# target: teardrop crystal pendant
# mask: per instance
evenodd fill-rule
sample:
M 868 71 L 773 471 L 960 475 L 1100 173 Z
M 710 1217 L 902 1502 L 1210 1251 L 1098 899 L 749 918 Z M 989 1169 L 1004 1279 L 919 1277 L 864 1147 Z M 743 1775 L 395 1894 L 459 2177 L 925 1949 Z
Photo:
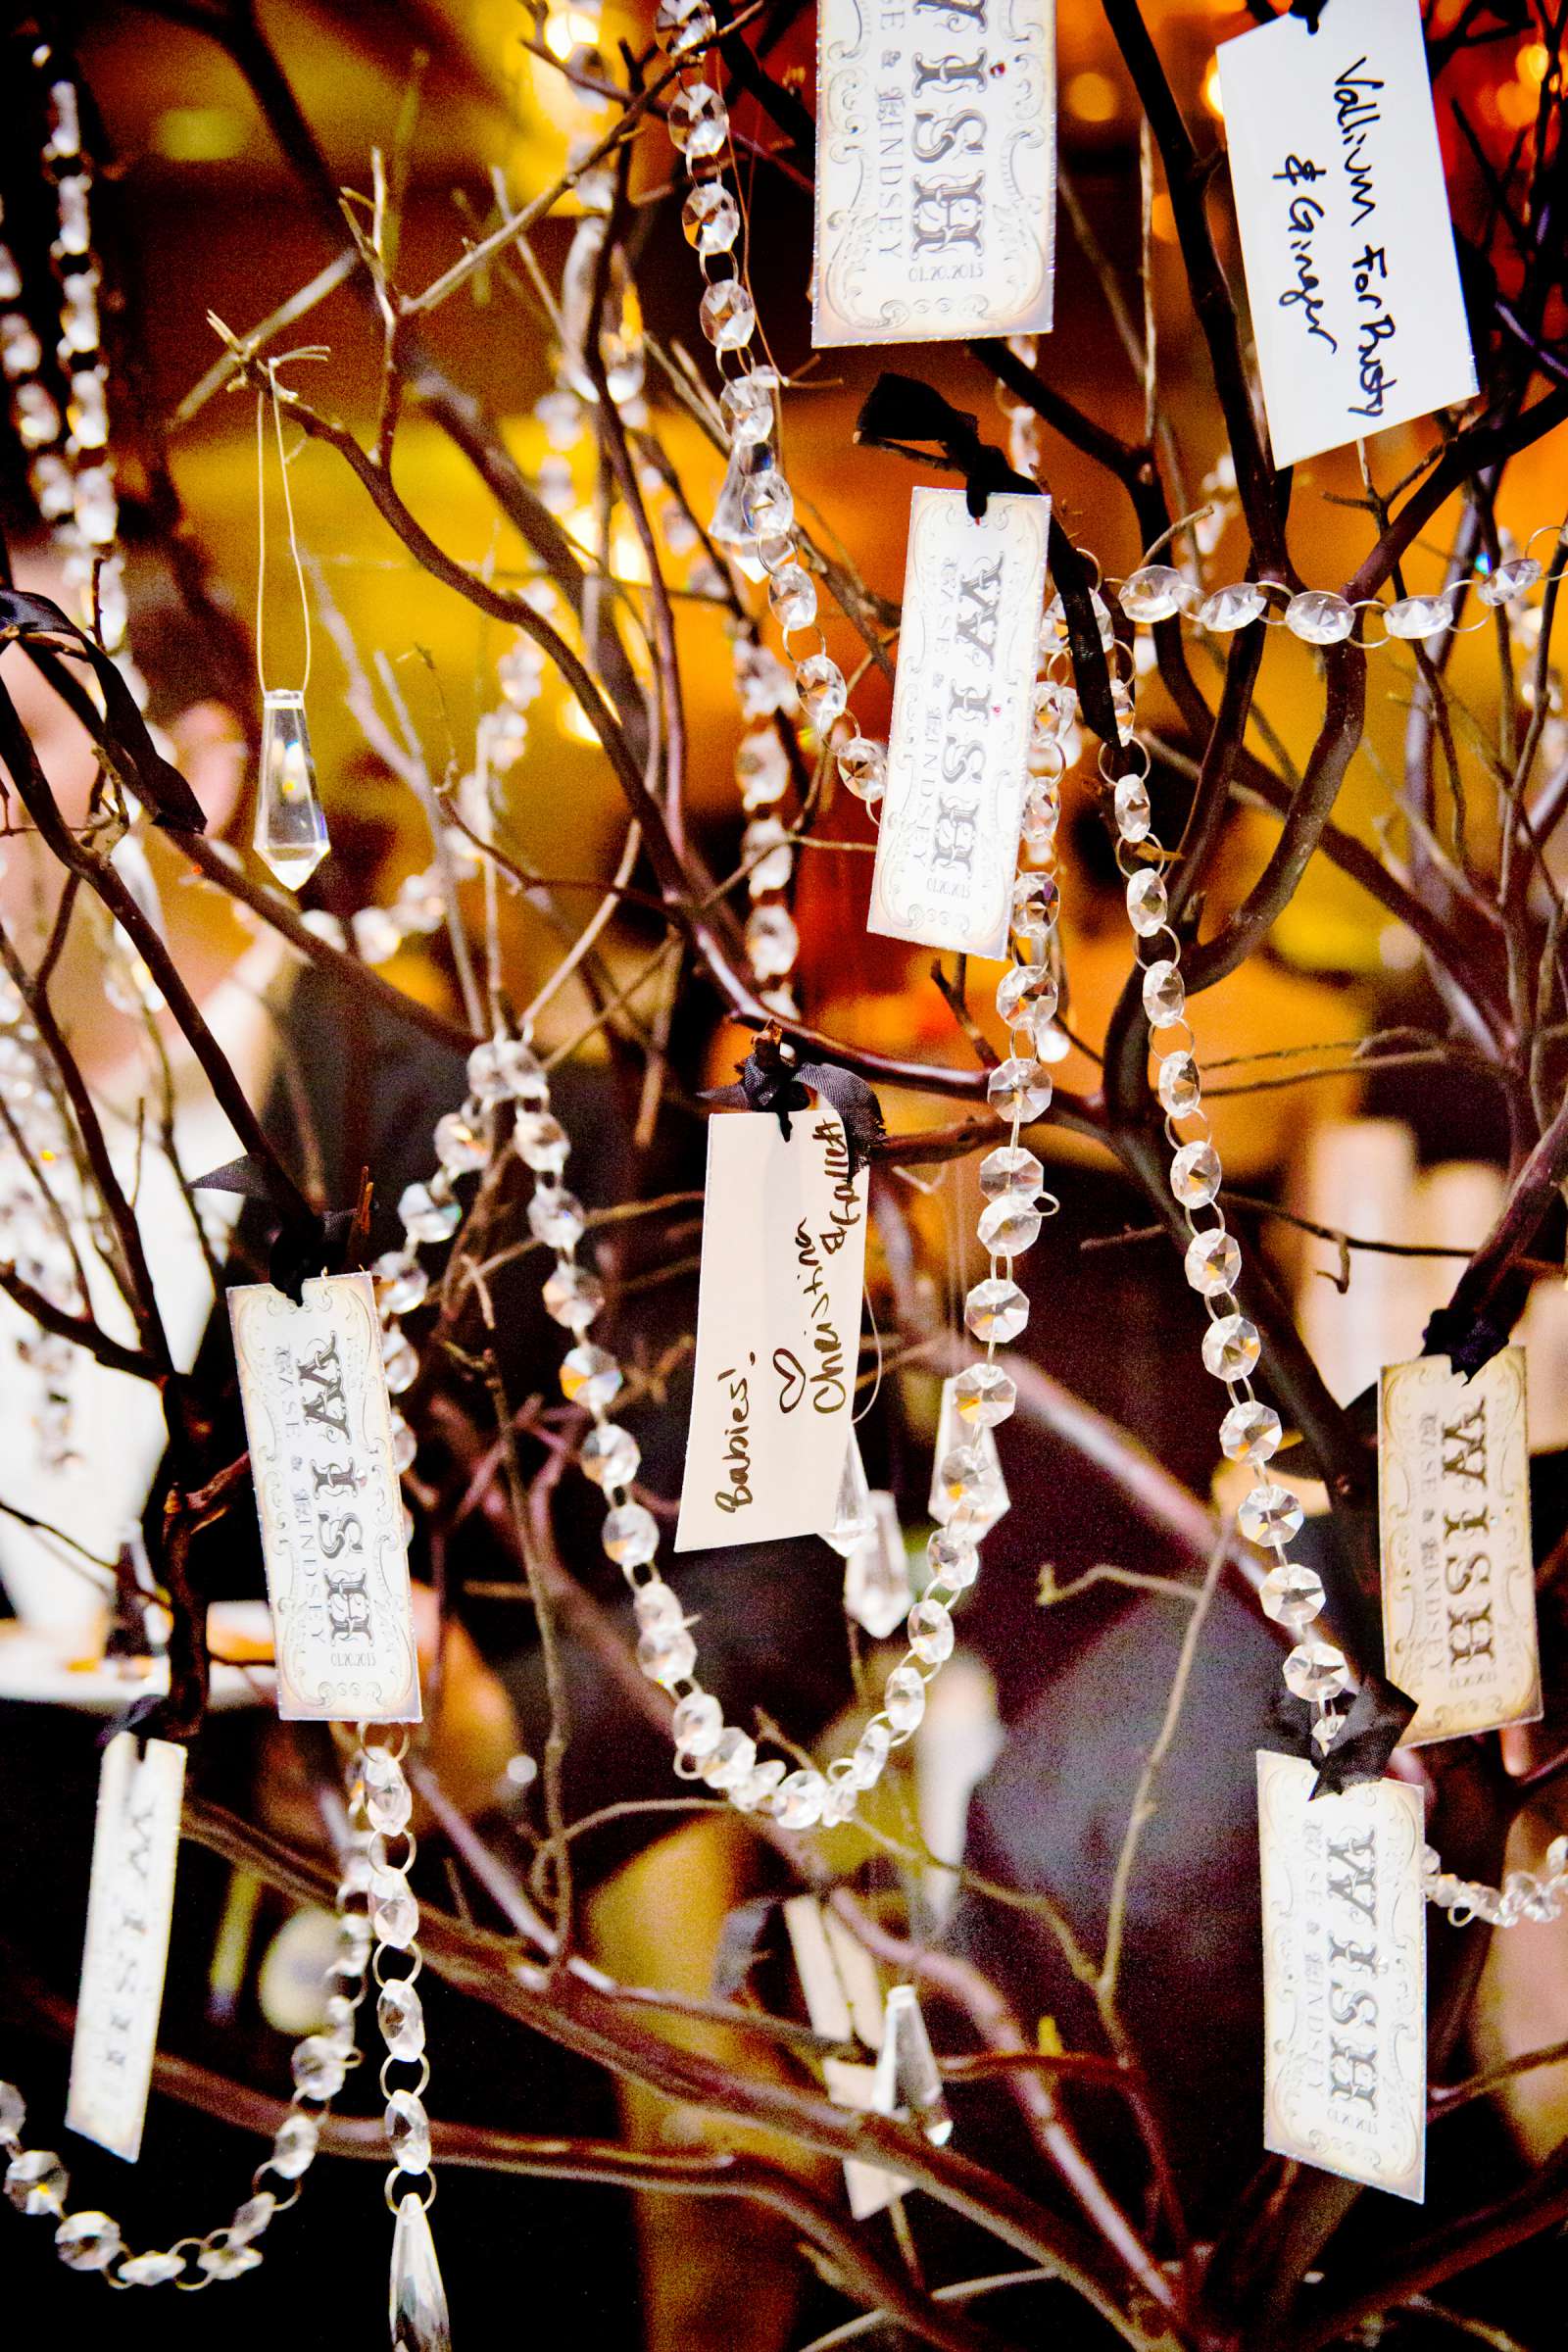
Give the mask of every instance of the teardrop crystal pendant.
M 746 515 L 746 495 L 753 478 L 777 467 L 769 446 L 737 441 L 731 452 L 710 528 L 710 537 L 728 552 L 746 577 L 759 582 L 766 575 L 759 555 L 757 535 Z
M 849 1436 L 844 1467 L 832 1523 L 822 1533 L 824 1540 L 847 1560 L 876 1530 L 876 1519 L 858 1445 L 852 1428 Z
M 887 1996 L 877 2073 L 882 2111 L 888 2083 L 892 2083 L 897 2106 L 906 2108 L 929 2141 L 940 2146 L 952 2135 L 953 2121 L 917 1996 L 909 1984 L 894 1985 Z
M 392 2352 L 452 2352 L 448 2305 L 426 2215 L 418 2192 L 410 2189 L 399 2203 L 393 2243 L 389 2310 Z
M 302 693 L 291 689 L 268 689 L 265 696 L 257 808 L 253 838 L 254 850 L 278 881 L 295 892 L 308 881 L 329 848 L 326 823 L 318 793 Z
M 1011 1507 L 993 1426 L 986 1424 L 971 1426 L 959 1410 L 958 1375 L 943 1381 L 928 1508 L 934 1521 L 944 1526 L 961 1511 L 962 1531 L 976 1543 Z M 945 1472 L 956 1458 L 971 1451 L 979 1456 L 980 1483 L 958 1492 Z
M 844 1610 L 874 1640 L 887 1640 L 906 1618 L 911 1602 L 907 1556 L 893 1495 L 879 1491 L 869 1496 L 874 1518 L 873 1531 L 845 1557 Z

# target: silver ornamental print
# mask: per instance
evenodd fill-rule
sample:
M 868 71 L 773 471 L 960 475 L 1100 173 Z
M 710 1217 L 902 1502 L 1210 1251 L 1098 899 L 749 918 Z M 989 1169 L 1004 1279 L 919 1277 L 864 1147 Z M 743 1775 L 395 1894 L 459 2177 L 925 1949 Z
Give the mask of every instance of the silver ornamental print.
M 369 1276 L 357 1272 L 308 1281 L 299 1307 L 270 1285 L 244 1286 L 229 1292 L 229 1309 L 254 1477 L 273 1628 L 279 1715 L 282 1719 L 412 1723 L 421 1717 L 403 1516 L 376 1308 Z

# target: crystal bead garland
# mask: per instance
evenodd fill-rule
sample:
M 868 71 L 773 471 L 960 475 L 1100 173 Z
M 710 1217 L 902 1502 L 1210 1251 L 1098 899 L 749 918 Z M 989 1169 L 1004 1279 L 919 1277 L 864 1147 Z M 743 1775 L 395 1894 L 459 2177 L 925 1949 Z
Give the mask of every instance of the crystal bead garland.
M 227 2223 L 204 2234 L 180 2237 L 167 2249 L 130 2253 L 113 2217 L 94 2209 L 68 2213 L 69 2174 L 54 2151 L 24 2146 L 25 2104 L 17 2086 L 0 2081 L 0 2144 L 6 2195 L 21 2214 L 52 2220 L 59 2258 L 73 2269 L 96 2272 L 115 2287 L 149 2287 L 173 2282 L 187 2289 L 241 2277 L 264 2259 L 258 2241 L 302 2193 L 302 2182 L 317 2154 L 319 2127 L 357 2058 L 357 2015 L 365 1996 L 371 1944 L 372 1867 L 370 1830 L 351 1828 L 344 1839 L 335 1904 L 339 1949 L 326 1978 L 325 2025 L 299 2041 L 292 2055 L 293 2093 L 269 2154 L 253 2174 L 250 2191 Z
M 417 1848 L 410 1825 L 414 1801 L 397 1748 L 368 1742 L 362 1724 L 359 1751 L 350 1770 L 350 1819 L 368 1836 L 373 1975 L 378 1987 L 377 2020 L 386 2054 L 379 2072 L 391 2164 L 385 2186 L 386 2201 L 396 2217 L 390 2277 L 389 2315 L 393 2352 L 450 2352 L 448 2306 L 426 2216 L 435 2193 L 429 2122 L 422 2095 L 429 2080 L 423 2013 L 416 1985 L 423 1962 L 417 1947 L 418 1904 L 407 1882 Z M 401 1843 L 401 1856 L 392 1860 L 389 1841 Z M 412 2084 L 397 2078 L 412 2070 Z
M 681 221 L 707 281 L 699 318 L 724 377 L 719 407 L 728 438 L 726 473 L 710 534 L 752 579 L 767 581 L 768 604 L 780 627 L 802 712 L 825 752 L 834 749 L 838 777 L 855 796 L 873 807 L 885 792 L 885 746 L 861 734 L 848 710 L 848 686 L 817 623 L 817 593 L 794 525 L 794 499 L 778 454 L 777 374 L 749 356 L 757 325 L 756 306 L 734 259 L 743 224 L 739 203 L 725 175 L 730 164 L 728 115 L 720 95 L 704 77 L 699 54 L 716 33 L 710 0 L 660 0 L 654 28 L 669 62 L 682 75 L 668 112 L 669 135 L 682 157 L 688 187 Z M 744 933 L 761 1000 L 788 1018 L 796 1008 L 784 985 L 799 954 L 798 932 L 781 889 L 788 876 L 788 839 L 777 819 L 761 815 L 749 827 L 743 849 L 752 872 L 754 904 Z M 759 731 L 742 744 L 737 769 L 748 808 L 764 808 L 783 794 L 782 749 Z M 748 717 L 782 709 L 789 678 L 763 647 L 737 648 L 738 684 Z M 799 653 L 791 640 L 805 636 L 808 650 Z

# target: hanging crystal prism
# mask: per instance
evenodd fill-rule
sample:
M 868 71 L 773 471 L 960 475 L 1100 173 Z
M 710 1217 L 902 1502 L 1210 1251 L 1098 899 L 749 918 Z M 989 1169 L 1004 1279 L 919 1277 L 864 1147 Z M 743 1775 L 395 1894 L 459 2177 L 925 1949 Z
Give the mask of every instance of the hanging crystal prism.
M 887 2113 L 890 2088 L 896 2105 L 906 2107 L 930 2142 L 941 2145 L 952 2135 L 953 2120 L 914 1987 L 901 1984 L 888 1992 L 877 2071 L 879 2094 L 876 2104 L 879 2110 Z
M 389 2310 L 392 2352 L 452 2352 L 447 2299 L 423 2204 L 417 2191 L 410 2190 L 400 2199 L 393 2241 Z
M 859 1447 L 852 1427 L 849 1437 L 840 1488 L 831 1525 L 822 1531 L 823 1539 L 847 1560 L 856 1549 L 876 1531 L 876 1521 Z
M 253 839 L 255 851 L 278 881 L 291 890 L 299 890 L 315 871 L 330 846 L 318 791 L 301 691 L 268 688 L 265 697 L 257 809 Z
M 758 583 L 766 575 L 759 555 L 757 535 L 746 515 L 746 498 L 763 475 L 776 468 L 776 460 L 768 443 L 737 443 L 733 446 L 710 527 L 710 538 L 727 551 L 747 578 Z
M 928 1505 L 932 1519 L 945 1526 L 962 1503 L 965 1531 L 977 1542 L 1011 1506 L 1000 1460 L 994 1429 L 989 1426 L 975 1427 L 961 1416 L 956 1392 L 957 1378 L 948 1378 L 942 1388 L 932 1480 Z M 970 1454 L 978 1456 L 978 1464 L 957 1459 Z
M 911 1603 L 907 1556 L 893 1495 L 876 1490 L 869 1494 L 874 1520 L 873 1531 L 846 1555 L 844 1609 L 874 1641 L 888 1639 L 905 1620 Z

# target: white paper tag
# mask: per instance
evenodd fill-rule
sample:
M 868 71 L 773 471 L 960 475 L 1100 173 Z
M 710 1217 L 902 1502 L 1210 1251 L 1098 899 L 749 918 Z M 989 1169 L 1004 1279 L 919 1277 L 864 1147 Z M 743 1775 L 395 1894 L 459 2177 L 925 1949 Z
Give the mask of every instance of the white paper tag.
M 969 517 L 961 490 L 921 488 L 913 491 L 886 783 L 868 919 L 870 932 L 934 948 L 994 957 L 1004 954 L 1024 797 L 1042 617 L 1050 514 L 1050 500 L 1019 493 L 994 494 L 981 520 Z
M 677 1551 L 819 1534 L 833 1522 L 849 1440 L 858 1364 L 866 1233 L 867 1168 L 851 1177 L 842 1122 L 828 1104 L 792 1114 L 792 1138 L 786 1143 L 774 1114 L 723 1112 L 710 1119 L 693 1396 L 675 1545 Z
M 1220 46 L 1218 67 L 1234 193 L 1274 463 L 1281 467 L 1467 398 L 1476 388 L 1417 0 L 1364 0 L 1360 7 L 1326 12 L 1316 32 L 1287 13 Z
M 1044 332 L 1053 317 L 1055 171 L 1054 0 L 819 0 L 813 344 L 887 344 Z
M 169 1947 L 186 1759 L 184 1746 L 149 1738 L 140 1751 L 134 1734 L 121 1732 L 105 1747 L 100 1774 L 84 1948 L 66 2116 L 67 2127 L 132 2164 L 138 2157 L 152 2074 Z
M 307 1281 L 299 1307 L 270 1284 L 231 1289 L 229 1309 L 259 1512 L 274 1636 L 278 1713 L 283 1720 L 415 1722 L 420 1719 L 417 1660 L 399 1488 L 373 1290 L 368 1275 L 357 1272 Z
M 1265 2064 L 1265 2145 L 1273 2152 L 1418 2202 L 1423 2198 L 1426 2097 L 1425 1908 L 1421 1879 L 1424 1825 L 1420 1791 L 1386 1778 L 1310 1801 L 1316 1769 L 1303 1759 L 1260 1751 L 1256 1756 L 1263 1919 Z
M 1539 1719 L 1542 1709 L 1530 1507 L 1525 1350 L 1509 1347 L 1468 1381 L 1441 1355 L 1385 1368 L 1380 1389 L 1380 1521 L 1384 1628 L 1388 1677 L 1420 1703 L 1403 1742 L 1414 1744 Z

